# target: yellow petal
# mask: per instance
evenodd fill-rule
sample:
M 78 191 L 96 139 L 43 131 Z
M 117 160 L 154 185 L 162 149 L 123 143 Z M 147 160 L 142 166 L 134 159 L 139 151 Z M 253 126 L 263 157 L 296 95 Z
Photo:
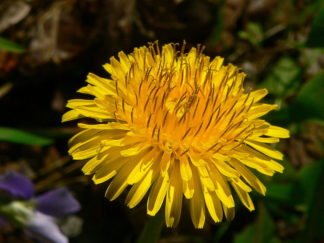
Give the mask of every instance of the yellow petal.
M 165 197 L 167 191 L 169 187 L 169 177 L 167 173 L 164 177 L 158 177 L 157 181 L 155 182 L 150 191 L 150 193 L 148 197 L 147 206 L 147 211 L 148 215 L 154 216 L 159 210 L 160 209 Z
M 91 144 L 86 144 L 85 146 L 87 147 L 80 146 L 79 148 L 72 152 L 70 152 L 74 160 L 79 160 L 88 159 L 98 154 L 98 149 L 101 147 L 99 147 L 97 142 L 93 140 Z M 94 146 L 91 146 L 92 145 Z
M 232 183 L 232 185 L 239 197 L 241 201 L 244 205 L 247 208 L 251 211 L 255 210 L 254 205 L 249 195 L 246 191 L 243 190 L 234 183 Z
M 235 216 L 235 209 L 234 207 L 230 208 L 227 207 L 223 204 L 222 203 L 224 213 L 226 218 L 228 219 L 226 220 L 233 220 Z
M 91 131 L 87 131 L 85 132 L 81 132 L 76 135 L 78 136 L 73 137 L 69 142 L 70 149 L 69 149 L 68 153 L 73 155 L 75 153 L 79 151 L 83 151 L 87 149 L 93 149 L 93 148 L 97 149 L 100 145 L 100 144 L 102 137 L 98 136 L 98 133 Z M 87 134 L 88 135 L 92 135 L 90 138 L 83 140 L 80 138 Z
M 221 203 L 216 194 L 213 190 L 213 192 L 209 192 L 208 190 L 204 190 L 204 195 L 206 206 L 212 219 L 215 221 L 213 222 L 221 222 L 223 217 L 223 212 Z
M 127 178 L 127 183 L 131 185 L 136 183 L 142 179 L 152 166 L 154 160 L 156 160 L 155 156 L 155 151 L 148 152 L 144 151 L 142 154 L 138 154 L 140 155 L 134 157 L 133 160 L 137 161 L 134 165 L 134 167 L 129 174 Z
M 281 160 L 283 159 L 283 155 L 282 153 L 267 145 L 262 143 L 245 140 L 244 142 L 252 147 L 257 150 L 268 156 L 276 159 Z
M 95 172 L 95 174 L 92 178 L 92 179 L 95 184 L 99 184 L 104 182 L 110 179 L 115 176 L 122 166 L 123 166 L 130 161 L 128 159 L 120 158 L 121 159 L 111 160 L 107 159 L 94 168 L 92 172 Z M 126 178 L 124 178 L 125 180 L 126 182 Z
M 112 65 L 108 63 L 107 63 L 103 65 L 104 69 L 109 73 L 112 74 L 113 70 Z
M 256 137 L 251 136 L 250 138 L 249 136 L 249 140 L 250 140 L 263 143 L 277 143 L 279 142 L 279 138 L 271 137 L 264 137 L 254 136 Z
M 271 169 L 280 173 L 283 173 L 284 169 L 284 167 L 279 163 L 273 160 L 270 160 L 266 162 L 266 166 Z
M 239 149 L 239 150 L 243 151 L 243 155 L 237 154 L 239 155 L 234 155 L 232 156 L 241 161 L 246 165 L 252 168 L 256 169 L 262 173 L 266 174 L 272 171 L 276 171 L 282 173 L 284 169 L 284 167 L 279 163 L 273 160 L 267 156 L 253 149 L 246 146 Z M 262 171 L 265 170 L 267 171 Z
M 135 207 L 143 198 L 151 186 L 153 181 L 155 180 L 158 175 L 158 171 L 155 166 L 155 168 L 150 169 L 149 171 L 143 179 L 139 182 L 134 185 L 129 192 L 126 198 L 126 204 L 131 208 Z
M 249 186 L 240 179 L 238 178 L 231 178 L 233 183 L 234 183 L 243 190 L 247 192 L 251 192 L 252 190 Z
M 109 185 L 106 191 L 105 196 L 111 201 L 117 198 L 124 190 L 127 186 L 128 184 L 126 179 L 130 172 L 133 168 L 133 163 L 130 162 L 123 165 L 124 166 L 120 169 L 119 169 L 117 174 Z
M 126 54 L 122 51 L 121 50 L 118 54 L 118 55 L 122 69 L 128 71 L 130 68 L 131 64 Z
M 127 132 L 131 129 L 130 128 L 128 124 L 123 124 L 116 122 L 109 122 L 111 123 L 101 124 L 94 124 L 96 125 L 90 124 L 78 123 L 78 126 L 81 128 L 90 129 L 107 130 L 116 130 L 121 132 L 120 130 L 124 131 L 122 132 Z
M 163 152 L 160 163 L 161 173 L 163 177 L 166 174 L 168 170 L 170 165 L 170 161 L 174 159 L 172 157 L 171 159 L 171 154 L 164 152 Z
M 209 169 L 210 175 L 215 185 L 217 195 L 222 202 L 224 204 L 228 207 L 234 207 L 234 201 L 229 187 L 227 182 L 214 165 L 210 164 L 212 165 L 209 165 Z
M 225 58 L 223 58 L 219 56 L 216 57 L 211 61 L 210 66 L 216 70 L 217 72 L 221 67 L 223 63 L 224 59 Z
M 133 156 L 136 155 L 140 154 L 143 150 L 148 148 L 149 147 L 151 146 L 148 144 L 143 145 L 142 143 L 137 143 L 135 144 L 126 146 L 128 147 L 124 149 L 121 149 L 120 154 L 125 157 Z
M 76 107 L 75 110 L 79 112 L 82 116 L 87 117 L 98 119 L 114 119 L 114 116 L 106 111 L 101 109 L 96 106 L 91 107 L 81 106 L 80 107 Z
M 93 173 L 94 173 L 94 169 L 104 160 L 108 157 L 108 154 L 104 155 L 106 156 L 101 156 L 99 159 L 98 156 L 96 156 L 91 159 L 82 167 L 82 171 L 85 175 L 89 175 Z
M 94 106 L 94 102 L 93 100 L 77 99 L 72 99 L 68 101 L 66 107 L 73 109 L 77 107 L 84 106 Z
M 289 138 L 289 130 L 276 126 L 270 125 L 266 133 L 265 134 L 265 135 L 274 137 L 283 138 Z
M 266 114 L 272 110 L 277 109 L 278 107 L 278 105 L 260 104 L 252 106 L 252 107 L 248 113 L 248 119 L 251 120 L 262 116 Z
M 201 159 L 199 155 L 195 154 L 193 154 L 193 153 L 189 155 L 190 160 L 194 166 L 199 167 L 206 166 L 206 164 L 207 164 L 205 160 Z
M 202 185 L 206 187 L 207 188 L 211 191 L 215 191 L 216 190 L 215 185 L 209 173 L 207 168 L 204 166 L 199 166 L 201 167 L 196 167 L 199 173 L 200 178 Z
M 261 89 L 257 90 L 250 92 L 250 99 L 253 99 L 254 103 L 257 102 L 267 95 L 268 93 L 267 89 Z
M 189 162 L 187 157 L 183 157 L 179 160 L 176 160 L 175 163 L 180 163 L 180 168 L 181 178 L 186 181 L 190 180 L 192 176 L 192 171 L 191 166 Z
M 69 139 L 68 144 L 71 147 L 79 143 L 83 144 L 85 142 L 90 138 L 98 135 L 98 131 L 93 130 L 89 129 L 86 129 L 76 134 L 72 137 Z
M 78 112 L 79 111 L 74 110 L 70 110 L 63 114 L 62 118 L 62 122 L 65 122 L 78 119 L 85 117 Z
M 200 183 L 199 182 L 198 173 L 195 171 L 193 171 L 194 179 L 194 192 L 193 196 L 190 200 L 190 213 L 192 221 L 195 227 L 200 229 L 203 228 L 205 221 L 205 206 L 204 199 Z
M 106 91 L 100 87 L 95 86 L 91 85 L 86 85 L 88 86 L 83 87 L 76 91 L 79 93 L 91 95 L 104 100 L 110 97 L 111 98 L 115 97 L 111 95 L 108 95 L 105 93 Z M 113 102 L 112 105 L 114 104 Z
M 266 189 L 265 187 L 256 176 L 247 169 L 243 164 L 238 161 L 234 159 L 232 161 L 231 159 L 231 164 L 232 164 L 234 168 L 236 168 L 238 172 L 242 175 L 246 182 L 250 184 L 256 191 L 263 195 L 265 195 L 266 191 Z
M 100 77 L 92 73 L 89 73 L 87 77 L 87 82 L 98 87 L 107 95 L 111 95 L 116 96 L 116 91 L 114 81 L 109 79 L 103 78 Z
M 111 74 L 117 77 L 117 79 L 119 79 L 124 78 L 125 76 L 125 72 L 121 66 L 119 61 L 114 57 L 111 57 L 110 60 L 110 62 L 113 68 L 113 73 Z
M 241 163 L 242 163 L 247 166 L 251 168 L 255 169 L 261 173 L 265 174 L 266 175 L 272 176 L 273 175 L 275 171 L 267 166 L 268 165 L 259 162 L 255 159 L 251 158 L 242 158 L 238 156 L 234 158 L 238 159 Z
M 239 177 L 239 173 L 228 165 L 228 164 L 221 159 L 213 159 L 212 161 L 217 168 L 221 173 L 222 174 L 228 177 Z M 214 156 L 213 158 L 215 158 Z
M 173 227 L 177 226 L 178 223 L 180 218 L 182 205 L 182 186 L 180 176 L 180 171 L 179 164 L 175 164 L 170 177 L 170 184 L 167 193 L 165 208 L 165 214 L 166 226 L 169 227 Z
M 190 180 L 186 181 L 182 181 L 183 185 L 183 189 L 184 195 L 187 199 L 193 198 L 192 197 L 194 193 L 194 188 L 193 179 L 191 178 Z

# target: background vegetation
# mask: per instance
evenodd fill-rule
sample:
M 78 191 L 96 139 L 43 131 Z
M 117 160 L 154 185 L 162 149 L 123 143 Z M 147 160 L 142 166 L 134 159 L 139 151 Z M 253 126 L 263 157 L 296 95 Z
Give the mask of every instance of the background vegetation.
M 323 150 L 324 128 L 324 6 L 322 0 L 254 0 L 175 0 L 161 1 L 139 0 L 56 0 L 1 0 L 0 7 L 0 173 L 9 170 L 16 170 L 26 175 L 34 181 L 38 194 L 60 186 L 68 187 L 82 204 L 82 210 L 76 215 L 61 221 L 61 225 L 71 237 L 71 242 L 135 242 L 144 227 L 153 236 L 156 228 L 146 228 L 153 225 L 145 212 L 145 202 L 131 211 L 124 204 L 123 197 L 111 203 L 103 197 L 106 185 L 94 186 L 90 179 L 80 172 L 81 162 L 71 160 L 67 153 L 67 139 L 77 131 L 75 123 L 61 124 L 60 120 L 67 100 L 78 96 L 74 91 L 84 85 L 87 72 L 106 75 L 101 66 L 121 50 L 128 52 L 136 46 L 144 45 L 149 41 L 158 40 L 162 43 L 186 41 L 189 48 L 201 42 L 206 47 L 205 53 L 213 57 L 219 55 L 225 57 L 225 62 L 240 66 L 247 75 L 246 88 L 267 88 L 270 92 L 265 101 L 279 104 L 281 109 L 268 115 L 266 119 L 291 131 L 291 138 L 281 142 L 279 147 L 285 154 L 285 173 L 262 178 L 268 188 L 266 197 L 253 196 L 257 211 L 250 213 L 238 203 L 235 220 L 214 225 L 210 219 L 203 230 L 194 230 L 188 214 L 184 211 L 179 227 L 175 229 L 162 228 L 159 242 L 233 242 L 237 243 L 254 242 L 324 242 L 324 202 L 323 187 L 324 169 Z M 31 242 L 18 228 L 2 227 L 0 231 L 0 242 Z

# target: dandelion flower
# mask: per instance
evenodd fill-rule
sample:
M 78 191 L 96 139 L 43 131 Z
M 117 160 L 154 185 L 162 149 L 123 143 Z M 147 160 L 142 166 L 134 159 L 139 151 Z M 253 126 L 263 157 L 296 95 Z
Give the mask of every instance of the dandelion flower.
M 234 202 L 232 192 L 235 191 L 241 201 L 251 212 L 255 208 L 249 194 L 252 189 L 265 196 L 266 188 L 253 172 L 254 169 L 266 175 L 272 176 L 276 172 L 282 172 L 284 167 L 274 160 L 282 160 L 283 155 L 268 144 L 278 143 L 279 139 L 289 137 L 289 131 L 270 124 L 259 118 L 270 111 L 276 109 L 277 105 L 258 103 L 267 93 L 266 89 L 251 91 L 245 91 L 242 85 L 245 75 L 238 67 L 231 65 L 223 65 L 223 58 L 219 57 L 212 59 L 203 54 L 203 48 L 198 46 L 185 53 L 185 45 L 167 44 L 160 48 L 156 42 L 136 49 L 129 55 L 119 51 L 118 59 L 111 57 L 109 63 L 103 66 L 111 78 L 103 78 L 91 73 L 87 77 L 88 85 L 77 91 L 94 97 L 94 99 L 73 99 L 68 101 L 67 106 L 70 110 L 63 115 L 63 122 L 83 118 L 92 118 L 91 124 L 79 123 L 78 126 L 83 130 L 69 140 L 70 152 L 74 160 L 87 160 L 82 170 L 87 175 L 91 175 L 95 185 L 112 179 L 104 196 L 113 201 L 127 188 L 126 204 L 133 209 L 147 194 L 147 214 L 154 216 L 165 202 L 165 219 L 167 227 L 173 227 L 178 224 L 184 201 L 188 201 L 191 218 L 195 228 L 203 228 L 207 212 L 215 222 L 220 222 L 225 217 L 231 220 L 234 216 Z

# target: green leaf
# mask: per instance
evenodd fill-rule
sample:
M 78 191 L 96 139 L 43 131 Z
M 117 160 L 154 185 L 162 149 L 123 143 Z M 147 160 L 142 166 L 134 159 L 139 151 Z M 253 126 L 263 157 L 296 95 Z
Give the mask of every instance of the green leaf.
M 277 61 L 277 62 L 272 68 L 268 74 L 265 79 L 258 87 L 267 88 L 270 93 L 280 98 L 283 98 L 288 96 L 295 92 L 298 87 L 298 82 L 297 82 L 300 78 L 301 74 L 301 70 L 299 66 L 296 61 L 289 57 L 283 57 Z
M 280 242 L 275 236 L 274 238 L 274 234 L 276 227 L 267 209 L 261 201 L 258 208 L 258 214 L 257 219 L 255 223 L 248 226 L 241 232 L 234 237 L 234 243 L 244 243 L 248 242 L 259 243 L 267 242 L 274 243 Z
M 213 238 L 213 242 L 220 242 L 220 241 L 225 234 L 229 229 L 230 225 L 230 221 L 229 223 L 228 221 L 223 223 L 219 225 L 218 224 L 217 230 Z
M 256 226 L 256 232 L 254 242 L 267 242 L 272 237 L 275 230 L 275 225 L 267 209 L 263 203 L 261 201 L 259 204 L 257 221 Z
M 320 160 L 302 168 L 299 173 L 299 184 L 301 191 L 302 194 L 304 195 L 303 198 L 304 199 L 306 204 L 309 205 L 311 200 L 311 196 L 318 192 L 316 190 L 316 185 L 318 182 L 318 180 L 321 180 L 321 173 L 323 173 L 324 167 L 324 160 Z
M 292 183 L 280 183 L 274 184 L 276 183 L 272 183 L 270 184 L 266 184 L 267 190 L 266 198 L 278 201 L 282 203 L 293 205 L 297 202 L 296 201 L 292 196 L 294 192 L 294 184 Z
M 306 222 L 305 227 L 302 233 L 299 238 L 301 242 L 313 242 L 322 239 L 324 236 L 323 228 L 324 222 L 324 195 L 323 191 L 324 177 L 324 159 L 319 161 L 315 162 L 310 165 L 303 168 L 300 172 L 300 177 L 299 181 L 300 189 L 300 195 L 304 198 L 307 209 Z
M 316 47 L 321 48 L 319 47 L 324 47 L 324 6 L 322 5 L 318 14 L 315 18 L 310 32 L 308 38 L 306 42 L 306 46 L 309 47 Z
M 52 139 L 39 136 L 31 133 L 16 129 L 12 128 L 4 127 L 0 127 L 0 141 L 12 142 L 15 143 L 31 145 L 38 145 L 45 146 L 53 143 L 54 142 Z
M 142 231 L 139 237 L 136 242 L 139 243 L 153 242 L 152 243 L 158 242 L 160 235 L 162 229 L 165 223 L 164 219 L 164 215 L 163 210 L 161 210 L 154 216 L 149 218 Z
M 4 38 L 0 37 L 0 49 L 11 52 L 18 53 L 25 52 L 26 50 L 25 48 L 11 41 Z
M 256 229 L 256 228 L 255 224 L 250 224 L 252 225 L 248 225 L 243 231 L 236 235 L 235 235 L 234 239 L 234 243 L 240 243 L 253 242 L 254 237 Z
M 309 119 L 313 118 L 316 119 L 324 120 L 324 114 L 323 110 L 324 106 L 324 73 L 316 76 L 305 84 L 300 91 L 298 95 L 293 103 L 291 107 L 290 115 L 297 121 Z
M 324 104 L 324 73 L 316 76 L 306 83 L 303 86 L 295 99 L 290 105 L 280 109 L 279 111 L 275 111 L 265 116 L 265 119 L 271 122 L 280 122 L 281 125 L 293 122 L 300 122 L 312 119 L 319 122 L 324 121 L 324 114 L 323 110 Z
M 271 181 L 274 183 L 285 183 L 294 181 L 297 177 L 297 172 L 294 166 L 288 161 L 286 160 L 282 160 L 284 161 L 280 161 L 280 163 L 284 168 L 284 169 L 283 173 L 275 173 L 273 176 Z

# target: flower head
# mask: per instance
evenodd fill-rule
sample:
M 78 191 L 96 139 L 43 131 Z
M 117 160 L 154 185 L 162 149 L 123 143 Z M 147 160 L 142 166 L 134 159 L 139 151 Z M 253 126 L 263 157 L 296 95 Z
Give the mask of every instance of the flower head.
M 232 192 L 234 190 L 244 205 L 250 210 L 255 210 L 249 194 L 252 189 L 264 195 L 266 191 L 265 187 L 252 172 L 250 168 L 271 176 L 276 172 L 283 172 L 283 167 L 273 159 L 281 160 L 283 155 L 267 144 L 277 143 L 280 138 L 289 138 L 289 132 L 285 129 L 271 125 L 259 118 L 278 106 L 258 103 L 268 92 L 264 89 L 245 93 L 242 83 L 246 75 L 233 65 L 223 65 L 223 58 L 217 57 L 212 60 L 203 54 L 200 46 L 191 49 L 188 53 L 184 52 L 184 45 L 179 48 L 177 44 L 167 44 L 161 48 L 156 44 L 135 48 L 131 54 L 127 55 L 123 52 L 118 53 L 119 60 L 113 57 L 103 66 L 112 78 L 103 78 L 90 73 L 87 79 L 88 85 L 80 89 L 80 93 L 92 95 L 95 99 L 71 99 L 66 106 L 72 109 L 63 115 L 63 122 L 81 118 L 91 118 L 95 121 L 90 124 L 79 123 L 78 127 L 84 129 L 69 140 L 70 153 L 75 160 L 88 160 L 82 170 L 86 175 L 93 175 L 93 181 L 98 184 L 112 179 L 106 191 L 106 197 L 111 200 L 117 198 L 126 188 L 130 186 L 125 203 L 131 208 L 135 207 L 148 193 L 147 210 L 148 215 L 156 215 L 165 200 L 165 217 L 167 227 L 176 226 L 179 221 L 184 198 L 189 201 L 191 217 L 195 228 L 203 228 L 207 211 L 215 222 L 221 221 L 224 215 L 231 219 L 234 215 L 234 203 Z

